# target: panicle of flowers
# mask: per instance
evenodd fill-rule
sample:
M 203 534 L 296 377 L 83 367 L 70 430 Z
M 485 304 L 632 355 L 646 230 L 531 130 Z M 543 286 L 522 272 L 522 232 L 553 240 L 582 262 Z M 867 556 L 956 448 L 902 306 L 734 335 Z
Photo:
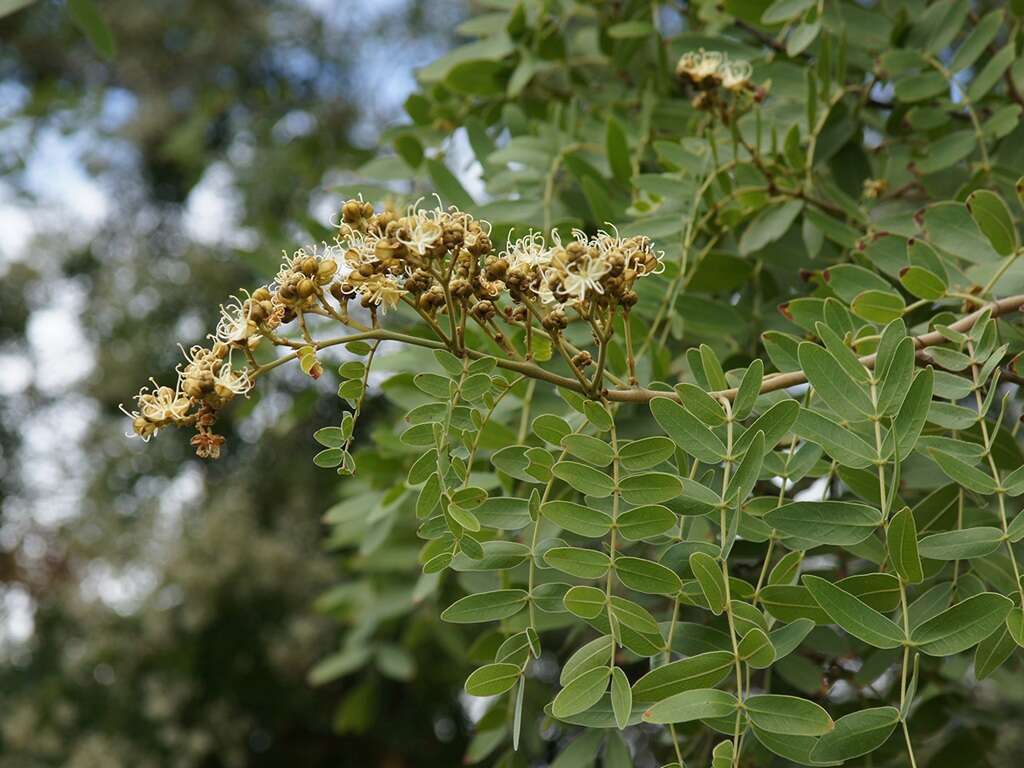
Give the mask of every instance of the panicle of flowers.
M 549 245 L 541 235 L 532 234 L 510 243 L 498 261 L 505 263 L 504 278 L 513 294 L 538 299 L 541 303 L 561 312 L 571 307 L 585 313 L 596 307 L 621 306 L 627 310 L 638 301 L 633 285 L 640 276 L 659 273 L 664 269 L 663 254 L 654 250 L 649 239 L 641 236 L 623 238 L 600 230 L 593 238 L 578 230 L 573 230 L 573 240 L 564 245 L 556 231 Z
M 284 347 L 303 360 L 303 370 L 315 377 L 321 370 L 306 316 L 317 315 L 363 331 L 368 328 L 349 313 L 353 301 L 369 314 L 374 328 L 385 311 L 405 303 L 433 324 L 437 315 L 452 314 L 461 329 L 471 317 L 498 343 L 506 341 L 497 321 L 510 322 L 518 329 L 537 320 L 550 333 L 558 333 L 568 325 L 570 311 L 590 319 L 618 308 L 628 311 L 638 300 L 633 286 L 638 278 L 663 271 L 662 256 L 645 236 L 625 237 L 602 231 L 591 237 L 576 229 L 567 244 L 554 232 L 549 240 L 535 232 L 508 243 L 504 250 L 495 254 L 489 224 L 453 207 L 413 205 L 401 213 L 390 207 L 377 212 L 372 205 L 360 199 L 343 203 L 334 242 L 286 253 L 272 283 L 230 298 L 219 310 L 219 318 L 208 346 L 196 345 L 186 351 L 175 388 L 154 384 L 138 392 L 135 409 L 126 411 L 135 434 L 147 439 L 169 424 L 196 429 L 192 442 L 199 456 L 217 458 L 225 438 L 212 432 L 219 411 L 236 397 L 248 394 L 262 370 L 255 355 L 262 343 Z M 296 321 L 301 339 L 280 334 L 280 329 Z M 234 365 L 232 356 L 244 358 L 245 365 Z

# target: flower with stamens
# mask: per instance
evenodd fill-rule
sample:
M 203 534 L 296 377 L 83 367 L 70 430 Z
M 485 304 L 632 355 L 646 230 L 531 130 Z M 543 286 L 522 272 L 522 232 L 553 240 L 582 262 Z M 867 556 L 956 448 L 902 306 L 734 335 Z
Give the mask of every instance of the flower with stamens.
M 698 82 L 711 77 L 718 75 L 720 68 L 726 59 L 725 54 L 718 51 L 705 51 L 701 48 L 699 61 L 693 71 L 693 77 Z
M 408 236 L 404 238 L 399 236 L 399 241 L 413 252 L 420 256 L 424 256 L 433 248 L 443 235 L 443 230 L 438 221 L 423 212 L 417 212 L 411 227 L 409 227 Z
M 246 370 L 233 370 L 230 360 L 224 362 L 214 376 L 214 390 L 218 397 L 226 401 L 237 395 L 247 395 L 254 384 Z
M 605 259 L 584 257 L 569 265 L 562 276 L 562 284 L 564 292 L 570 296 L 577 304 L 585 301 L 588 292 L 604 294 L 604 288 L 599 280 L 609 272 L 610 266 Z
M 241 300 L 234 296 L 230 297 L 232 302 L 226 305 L 222 304 L 220 308 L 220 318 L 216 327 L 215 333 L 211 338 L 230 345 L 250 345 L 258 340 L 258 327 L 253 318 L 253 308 L 254 304 L 247 293 L 246 300 Z
M 731 91 L 739 91 L 745 88 L 752 74 L 753 69 L 750 63 L 744 60 L 734 60 L 724 64 L 720 71 L 721 73 L 723 87 Z

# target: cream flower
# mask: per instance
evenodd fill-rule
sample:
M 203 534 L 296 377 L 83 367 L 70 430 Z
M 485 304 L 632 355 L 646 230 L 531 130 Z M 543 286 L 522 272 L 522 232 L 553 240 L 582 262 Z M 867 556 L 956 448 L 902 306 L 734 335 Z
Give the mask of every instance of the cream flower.
M 700 55 L 700 59 L 693 71 L 694 78 L 699 81 L 718 74 L 720 69 L 726 58 L 722 52 L 716 51 L 704 51 L 701 48 Z
M 241 300 L 235 296 L 231 296 L 231 303 L 220 306 L 220 317 L 215 332 L 211 338 L 227 344 L 239 345 L 248 344 L 257 340 L 258 326 L 252 318 L 252 303 Z M 246 299 L 250 299 L 247 293 Z
M 610 269 L 610 265 L 602 258 L 585 258 L 579 259 L 568 266 L 561 278 L 564 292 L 570 296 L 575 302 L 583 302 L 586 298 L 587 292 L 592 291 L 600 294 L 604 294 L 604 288 L 599 281 Z
M 510 268 L 521 266 L 533 267 L 538 266 L 546 266 L 550 264 L 552 259 L 552 251 L 547 245 L 541 233 L 532 233 L 514 242 L 510 241 L 503 255 L 509 263 Z
M 407 238 L 399 237 L 399 241 L 415 253 L 421 256 L 426 255 L 436 244 L 443 235 L 443 228 L 437 221 L 424 212 L 418 211 L 415 215 L 415 222 L 409 229 L 409 234 Z
M 751 65 L 748 61 L 742 60 L 728 61 L 721 69 L 722 83 L 725 88 L 732 91 L 740 90 L 746 85 L 749 80 L 753 70 Z
M 230 360 L 224 362 L 214 376 L 214 388 L 217 395 L 223 399 L 229 399 L 237 395 L 246 395 L 252 389 L 253 383 L 247 370 L 233 370 Z

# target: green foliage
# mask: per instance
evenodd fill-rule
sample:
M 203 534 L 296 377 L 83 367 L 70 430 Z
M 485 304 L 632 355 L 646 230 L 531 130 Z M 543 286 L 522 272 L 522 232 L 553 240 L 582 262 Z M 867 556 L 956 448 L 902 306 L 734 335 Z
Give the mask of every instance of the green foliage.
M 339 541 L 369 558 L 412 557 L 391 538 L 416 527 L 422 575 L 404 580 L 401 595 L 449 624 L 485 624 L 462 635 L 470 695 L 492 695 L 465 760 L 513 765 L 544 751 L 543 732 L 580 733 L 553 764 L 628 763 L 615 731 L 629 729 L 644 756 L 681 765 L 943 765 L 935 755 L 959 737 L 957 717 L 914 717 L 934 699 L 981 708 L 974 680 L 1018 669 L 1024 595 L 1015 544 L 1024 534 L 1013 500 L 1021 487 L 1016 393 L 1001 382 L 1024 337 L 1008 316 L 1024 305 L 1015 186 L 1022 173 L 1017 24 L 1003 24 L 1007 9 L 954 3 L 777 2 L 689 5 L 684 16 L 645 2 L 585 6 L 521 2 L 472 19 L 464 29 L 476 38 L 421 71 L 422 90 L 406 105 L 413 122 L 392 132 L 402 174 L 490 223 L 494 243 L 513 231 L 617 228 L 620 236 L 646 235 L 665 251 L 666 269 L 639 284 L 636 304 L 576 304 L 568 327 L 521 325 L 510 315 L 474 326 L 453 302 L 438 316 L 401 308 L 362 338 L 404 341 L 410 348 L 377 360 L 399 372 L 381 386 L 406 424 L 377 426 L 363 452 L 353 435 L 373 363 L 341 371 L 348 421 L 316 438 L 326 448 L 316 461 L 359 476 L 365 463 L 378 487 L 368 515 L 353 491 L 349 513 L 332 520 Z M 453 131 L 465 136 L 481 169 L 485 195 L 471 196 L 444 157 Z M 335 673 L 351 673 L 376 649 L 375 626 L 348 633 Z M 364 513 L 358 536 L 344 530 Z

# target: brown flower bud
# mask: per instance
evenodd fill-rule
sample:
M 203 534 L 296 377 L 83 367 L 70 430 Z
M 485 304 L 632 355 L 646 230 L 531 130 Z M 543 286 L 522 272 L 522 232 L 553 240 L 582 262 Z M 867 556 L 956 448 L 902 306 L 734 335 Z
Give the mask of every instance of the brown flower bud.
M 325 259 L 319 263 L 317 271 L 317 280 L 321 285 L 329 282 L 337 271 L 337 262 L 333 259 Z

